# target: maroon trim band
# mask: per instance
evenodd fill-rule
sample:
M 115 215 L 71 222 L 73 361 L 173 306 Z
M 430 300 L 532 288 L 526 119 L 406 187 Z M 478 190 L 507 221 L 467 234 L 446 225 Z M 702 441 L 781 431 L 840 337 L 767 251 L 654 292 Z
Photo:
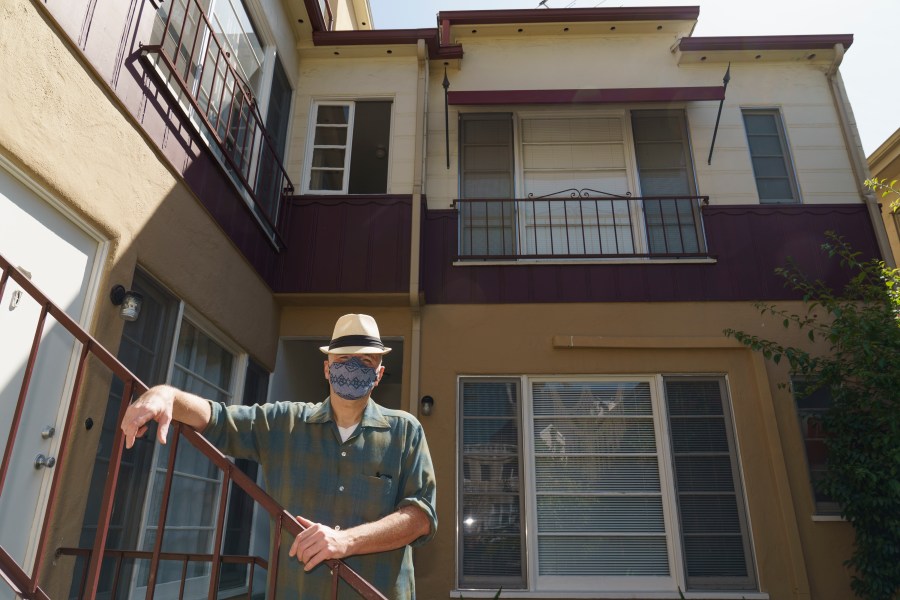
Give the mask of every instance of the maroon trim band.
M 448 91 L 448 100 L 450 105 L 506 105 L 529 104 L 591 104 L 614 103 L 723 100 L 725 92 L 723 85 L 704 87 L 637 88 L 581 89 L 535 90 L 492 90 L 470 91 Z

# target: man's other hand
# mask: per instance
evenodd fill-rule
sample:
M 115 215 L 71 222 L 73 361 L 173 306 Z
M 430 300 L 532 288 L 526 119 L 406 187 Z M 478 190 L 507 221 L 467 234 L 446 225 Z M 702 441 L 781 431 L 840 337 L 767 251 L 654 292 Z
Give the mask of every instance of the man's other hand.
M 289 551 L 289 556 L 296 556 L 299 561 L 304 564 L 304 570 L 308 572 L 325 560 L 342 558 L 348 555 L 351 536 L 346 532 L 334 529 L 324 525 L 312 522 L 298 515 L 297 519 L 306 529 L 297 535 Z

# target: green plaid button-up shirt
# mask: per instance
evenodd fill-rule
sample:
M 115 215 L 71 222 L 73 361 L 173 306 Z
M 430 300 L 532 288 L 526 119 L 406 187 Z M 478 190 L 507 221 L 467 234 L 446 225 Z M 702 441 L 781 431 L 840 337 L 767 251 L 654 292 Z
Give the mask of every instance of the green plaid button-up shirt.
M 408 504 L 420 507 L 431 521 L 430 534 L 414 541 L 413 547 L 432 539 L 437 526 L 435 477 L 431 459 L 421 424 L 409 413 L 384 408 L 369 399 L 360 424 L 346 442 L 342 442 L 331 410 L 330 399 L 318 404 L 293 402 L 248 406 L 227 406 L 213 401 L 210 421 L 202 434 L 226 455 L 260 462 L 264 475 L 264 489 L 289 512 L 329 526 L 344 529 L 381 518 Z M 410 545 L 391 551 L 345 558 L 345 562 L 392 600 L 415 599 L 412 553 Z M 307 574 L 296 558 L 287 557 L 292 537 L 285 534 L 279 556 L 278 579 L 278 599 L 317 600 L 330 597 L 332 582 L 328 567 L 321 564 Z M 342 581 L 340 598 L 359 597 Z

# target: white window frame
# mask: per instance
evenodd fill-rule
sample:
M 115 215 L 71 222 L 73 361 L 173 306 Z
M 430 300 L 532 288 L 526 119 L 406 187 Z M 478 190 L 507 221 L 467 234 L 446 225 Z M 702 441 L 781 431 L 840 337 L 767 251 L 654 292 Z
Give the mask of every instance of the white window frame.
M 679 586 L 684 589 L 685 585 L 681 578 L 680 541 L 675 539 L 675 523 L 677 516 L 674 494 L 674 476 L 671 469 L 671 465 L 667 426 L 663 423 L 665 411 L 663 404 L 662 377 L 649 375 L 627 375 L 623 376 L 577 376 L 523 377 L 522 385 L 523 405 L 523 450 L 525 457 L 524 490 L 526 513 L 524 520 L 526 524 L 527 579 L 530 590 L 545 592 L 607 591 L 650 592 L 673 591 Z M 560 577 L 539 575 L 537 528 L 537 505 L 534 438 L 533 433 L 533 406 L 532 383 L 555 382 L 628 382 L 647 383 L 650 389 L 652 412 L 657 445 L 657 456 L 668 561 L 669 576 L 613 577 L 564 576 Z
M 728 377 L 721 374 L 656 374 L 590 375 L 461 375 L 457 376 L 457 408 L 462 407 L 462 381 L 518 380 L 521 408 L 519 427 L 522 443 L 522 484 L 520 492 L 523 496 L 525 513 L 521 518 L 525 541 L 524 555 L 526 589 L 506 591 L 512 597 L 565 597 L 583 593 L 598 594 L 590 597 L 609 597 L 620 592 L 636 598 L 645 593 L 675 598 L 682 591 L 687 589 L 687 574 L 685 569 L 678 506 L 665 387 L 665 378 L 688 377 L 719 378 L 722 383 L 725 407 L 725 422 L 734 438 L 732 462 L 736 470 L 733 475 L 739 483 L 738 496 L 739 509 L 743 511 L 747 527 L 746 533 L 755 590 L 713 590 L 699 592 L 728 598 L 766 598 L 767 594 L 760 592 L 754 554 L 754 544 L 746 496 L 743 470 Z M 668 576 L 605 577 L 539 576 L 537 528 L 537 507 L 532 383 L 569 382 L 645 382 L 649 385 L 657 448 L 658 465 L 669 572 Z M 462 472 L 462 413 L 457 416 L 457 437 L 455 482 L 458 488 L 462 485 L 458 475 Z M 462 532 L 458 526 L 456 544 L 456 570 L 454 585 L 459 586 L 462 564 Z M 480 598 L 483 588 L 468 590 L 459 588 L 451 593 L 451 597 L 462 597 L 473 591 Z M 462 519 L 462 505 L 457 504 L 457 524 Z M 684 592 L 690 597 L 698 592 Z
M 330 195 L 347 194 L 349 183 L 350 159 L 352 151 L 353 134 L 355 121 L 356 105 L 356 100 L 314 100 L 310 114 L 306 150 L 306 156 L 302 189 L 304 193 L 313 194 Z M 312 163 L 314 153 L 317 148 L 332 149 L 344 149 L 344 155 L 342 183 L 340 190 L 326 190 L 312 189 L 310 185 L 313 171 L 317 169 L 322 170 L 330 170 L 328 169 L 314 168 Z M 318 125 L 318 111 L 321 106 L 340 106 L 348 108 L 348 115 L 346 127 L 347 131 L 347 137 L 343 146 L 331 145 L 316 146 L 315 141 L 315 136 Z
M 396 100 L 394 96 L 379 96 L 362 96 L 344 97 L 334 96 L 312 99 L 308 122 L 301 190 L 303 194 L 320 195 L 348 195 L 349 189 L 350 171 L 352 167 L 351 161 L 357 102 L 389 102 L 391 106 L 390 112 L 389 139 L 392 143 L 394 136 L 395 117 L 394 113 Z M 341 190 L 326 190 L 314 189 L 310 187 L 312 173 L 314 169 L 312 165 L 314 150 L 318 148 L 333 149 L 345 149 Z M 334 145 L 315 146 L 315 136 L 317 125 L 318 111 L 320 106 L 345 106 L 349 108 L 346 143 L 342 146 Z M 379 193 L 366 195 L 385 195 L 391 193 L 392 151 L 388 150 L 387 178 L 385 191 Z

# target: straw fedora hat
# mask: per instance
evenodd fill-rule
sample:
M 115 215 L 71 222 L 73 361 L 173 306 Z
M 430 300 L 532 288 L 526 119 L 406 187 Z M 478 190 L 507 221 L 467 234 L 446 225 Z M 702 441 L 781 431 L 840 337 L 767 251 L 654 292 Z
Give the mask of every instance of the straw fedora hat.
M 392 350 L 384 346 L 381 340 L 377 324 L 373 317 L 363 314 L 348 314 L 339 318 L 336 323 L 330 344 L 319 348 L 323 353 L 330 354 L 386 354 Z

